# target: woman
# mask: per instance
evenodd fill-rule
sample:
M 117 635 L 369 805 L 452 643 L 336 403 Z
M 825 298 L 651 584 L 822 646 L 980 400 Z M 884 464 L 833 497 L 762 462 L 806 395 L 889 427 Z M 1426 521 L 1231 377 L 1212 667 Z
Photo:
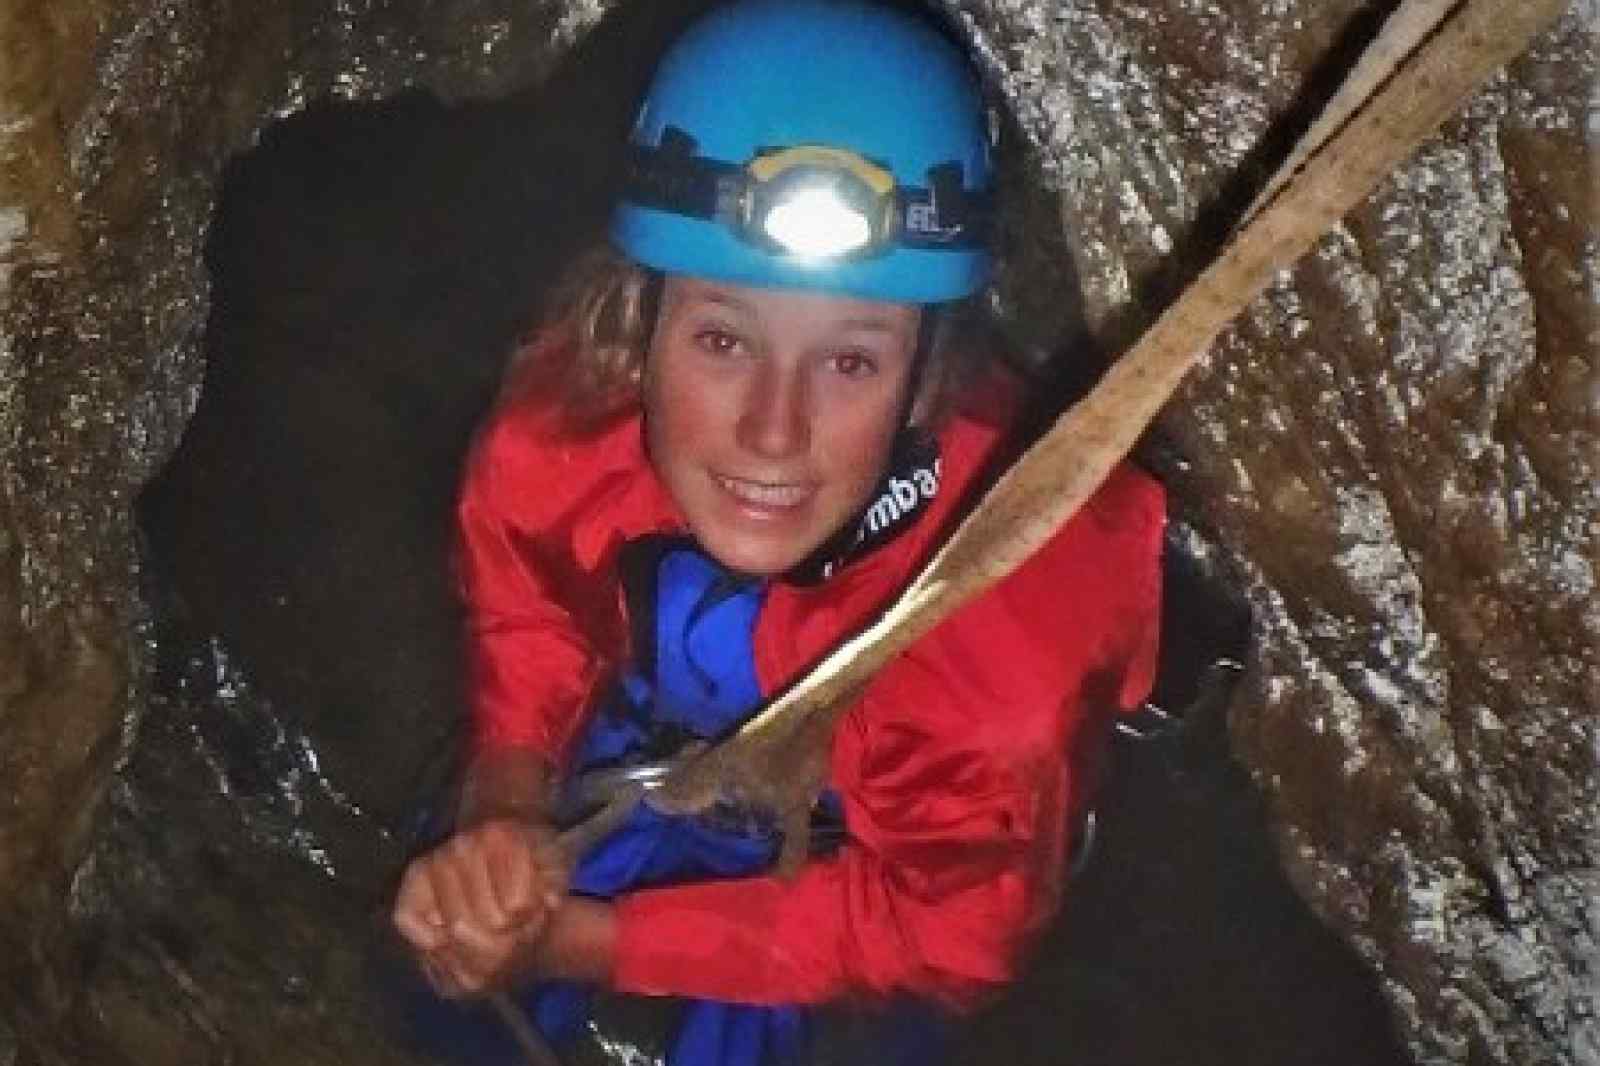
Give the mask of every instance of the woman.
M 477 752 L 466 778 L 456 834 L 407 868 L 394 918 L 440 992 L 460 997 L 516 982 L 549 981 L 532 1001 L 541 1025 L 559 1039 L 582 1017 L 582 987 L 692 1000 L 672 1055 L 676 1063 L 755 1063 L 804 1057 L 806 1006 L 835 1002 L 969 1008 L 1012 978 L 1029 939 L 1054 912 L 1090 759 L 1112 713 L 1142 701 L 1153 676 L 1163 502 L 1157 485 L 1124 467 L 1039 556 L 882 671 L 836 728 L 818 838 L 830 840 L 792 881 L 771 875 L 772 832 L 729 816 L 679 822 L 645 810 L 571 873 L 554 842 L 559 780 L 657 761 L 688 740 L 722 735 L 890 600 L 925 560 L 1001 442 L 1008 404 L 997 366 L 957 343 L 961 307 L 988 279 L 989 136 L 976 84 L 958 51 L 920 21 L 860 0 L 746 0 L 700 19 L 665 55 L 634 130 L 630 171 L 607 251 L 579 264 L 548 326 L 531 341 L 470 460 L 459 505 L 462 583 L 470 617 Z M 899 1026 L 874 1062 L 906 1054 L 931 1028 Z

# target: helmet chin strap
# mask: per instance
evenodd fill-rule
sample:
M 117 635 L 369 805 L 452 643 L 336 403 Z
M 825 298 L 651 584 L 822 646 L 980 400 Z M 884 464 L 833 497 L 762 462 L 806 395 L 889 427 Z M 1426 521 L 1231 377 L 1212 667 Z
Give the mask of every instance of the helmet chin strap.
M 645 351 L 646 355 L 654 339 L 654 335 L 658 326 L 662 304 L 665 280 L 665 273 L 656 269 L 644 267 L 645 281 L 640 294 L 640 321 L 644 328 Z
M 917 336 L 907 379 L 906 390 L 897 422 L 897 431 L 903 431 L 910 426 L 923 384 L 923 380 L 939 323 L 944 311 L 943 304 L 925 304 L 920 307 Z

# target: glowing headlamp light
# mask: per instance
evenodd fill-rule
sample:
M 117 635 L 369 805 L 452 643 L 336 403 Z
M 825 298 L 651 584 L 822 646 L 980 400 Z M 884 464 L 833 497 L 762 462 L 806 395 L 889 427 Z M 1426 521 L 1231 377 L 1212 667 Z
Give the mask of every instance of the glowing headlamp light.
M 892 172 L 847 149 L 810 145 L 761 152 L 742 165 L 697 155 L 694 138 L 670 125 L 662 133 L 660 146 L 634 145 L 624 198 L 631 204 L 727 225 L 745 241 L 782 257 L 825 264 L 872 257 L 899 247 L 922 250 L 970 251 L 984 247 L 989 212 L 988 195 L 963 189 L 961 163 L 951 161 L 928 168 L 926 188 L 898 185 Z
M 745 239 L 780 252 L 809 259 L 833 259 L 860 256 L 882 247 L 892 239 L 895 214 L 895 181 L 889 172 L 848 151 L 810 145 L 756 156 L 745 168 L 747 180 L 737 222 Z

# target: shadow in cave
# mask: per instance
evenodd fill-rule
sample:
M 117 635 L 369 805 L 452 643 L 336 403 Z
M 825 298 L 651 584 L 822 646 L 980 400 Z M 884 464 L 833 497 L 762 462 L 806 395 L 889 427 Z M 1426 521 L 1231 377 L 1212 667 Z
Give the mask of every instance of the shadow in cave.
M 1097 834 L 1086 863 L 1069 883 L 1062 915 L 1046 935 L 1024 977 L 968 1029 L 958 1062 L 966 1066 L 1005 1060 L 1024 1066 L 1402 1066 L 1408 1061 L 1370 973 L 1347 946 L 1315 918 L 1281 872 L 1262 797 L 1229 751 L 1226 721 L 1238 668 L 1247 651 L 1250 624 L 1247 608 L 1169 540 L 1166 562 L 1160 672 L 1150 708 L 1114 737 L 1098 803 Z
M 194 736 L 235 797 L 272 796 L 306 759 L 284 751 L 286 732 L 304 735 L 316 769 L 389 827 L 452 770 L 460 714 L 456 614 L 448 588 L 449 506 L 469 433 L 494 393 L 505 354 L 552 274 L 599 231 L 611 198 L 622 138 L 658 46 L 700 4 L 633 4 L 601 25 L 542 90 L 494 103 L 448 106 L 416 93 L 374 105 L 322 104 L 266 132 L 259 149 L 231 164 L 207 256 L 214 280 L 204 393 L 180 450 L 139 500 L 151 600 L 158 614 L 157 706 L 171 708 L 223 687 L 230 655 L 265 698 L 251 709 L 198 707 L 188 728 L 152 732 L 172 745 Z M 1115 744 L 1097 853 L 1025 981 L 971 1028 L 966 1061 L 1029 1064 L 1386 1064 L 1403 1062 L 1370 979 L 1344 947 L 1313 920 L 1278 872 L 1257 795 L 1225 749 L 1220 692 L 1200 683 L 1208 662 L 1242 655 L 1249 622 L 1230 600 L 1178 557 L 1172 562 L 1162 701 L 1194 710 L 1179 731 L 1153 740 Z M 283 836 L 305 815 L 290 803 Z
M 370 106 L 325 102 L 266 130 L 259 147 L 229 165 L 206 255 L 213 282 L 203 393 L 181 446 L 138 502 L 148 570 L 169 631 L 219 635 L 285 715 L 314 726 L 325 770 L 363 805 L 392 822 L 451 766 L 458 707 L 457 630 L 446 566 L 450 511 L 460 462 L 474 425 L 494 395 L 506 356 L 553 274 L 602 231 L 628 128 L 658 50 L 702 3 L 634 5 L 590 34 L 543 87 L 495 102 L 448 106 L 419 91 Z

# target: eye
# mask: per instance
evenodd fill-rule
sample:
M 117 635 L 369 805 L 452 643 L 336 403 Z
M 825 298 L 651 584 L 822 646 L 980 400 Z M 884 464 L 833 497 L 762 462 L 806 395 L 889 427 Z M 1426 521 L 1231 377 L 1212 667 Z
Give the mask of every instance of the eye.
M 710 327 L 698 330 L 693 336 L 694 341 L 702 350 L 715 355 L 733 355 L 740 351 L 743 345 L 739 336 L 725 329 Z
M 853 349 L 835 352 L 830 357 L 830 364 L 835 371 L 846 377 L 855 378 L 870 376 L 876 373 L 878 368 L 876 360 L 867 352 Z

